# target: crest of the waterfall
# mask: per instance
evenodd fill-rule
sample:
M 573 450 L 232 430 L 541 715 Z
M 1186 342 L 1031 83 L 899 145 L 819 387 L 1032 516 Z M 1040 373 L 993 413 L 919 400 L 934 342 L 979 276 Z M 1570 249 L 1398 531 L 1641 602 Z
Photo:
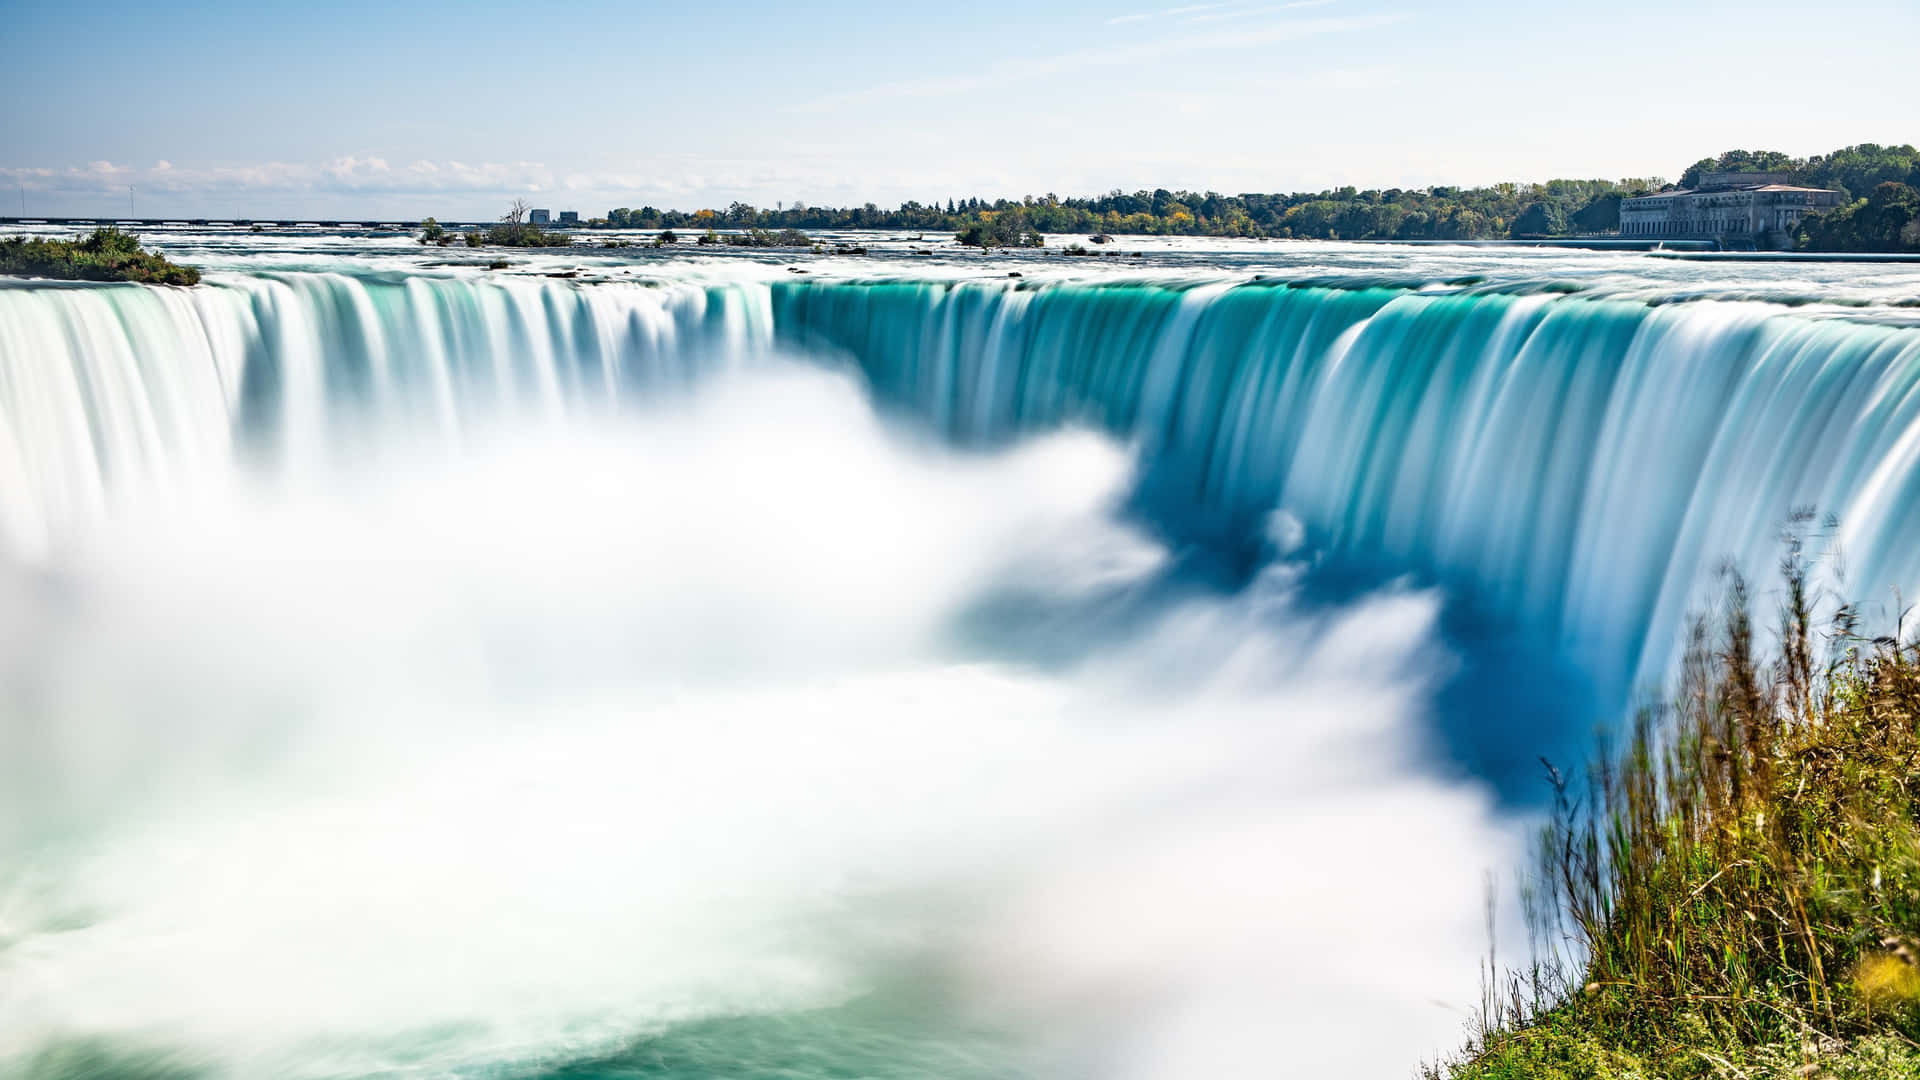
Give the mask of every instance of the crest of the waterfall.
M 758 281 L 646 286 L 506 277 L 270 273 L 223 275 L 209 288 L 7 287 L 0 301 L 0 545 L 32 559 L 46 555 L 73 526 L 114 513 L 123 500 L 189 500 L 247 470 L 324 468 L 373 444 L 403 438 L 454 445 L 499 418 L 558 426 L 615 411 L 781 349 L 854 362 L 881 401 L 963 444 L 988 445 L 1067 424 L 1088 424 L 1135 443 L 1146 456 L 1140 500 L 1170 535 L 1253 553 L 1267 512 L 1287 508 L 1333 557 L 1374 559 L 1455 585 L 1481 610 L 1552 638 L 1618 694 L 1664 670 L 1673 644 L 1658 628 L 1678 625 L 1724 559 L 1763 577 L 1775 527 L 1800 508 L 1835 516 L 1856 596 L 1915 584 L 1920 558 L 1902 539 L 1913 522 L 1919 329 L 1798 313 L 1766 302 L 1647 303 L 1546 290 L 1414 289 L 1391 283 L 1101 283 Z
M 1849 579 L 1832 593 L 1871 597 L 1920 581 L 1920 553 L 1904 540 L 1915 524 L 1920 422 L 1920 327 L 1797 312 L 1759 301 L 1662 304 L 1550 290 L 1313 285 L 1053 285 L 782 282 L 774 285 L 774 327 L 780 340 L 851 357 L 882 399 L 964 441 L 990 443 L 1068 423 L 1092 424 L 1142 446 L 1155 517 L 1171 534 L 1254 548 L 1269 510 L 1290 510 L 1329 553 L 1378 560 L 1458 586 L 1479 610 L 1560 643 L 1616 699 L 1668 670 L 1675 628 L 1705 597 L 1722 562 L 1764 580 L 1776 556 L 1774 538 L 1791 515 L 1809 508 L 1837 519 Z
M 555 424 L 619 409 L 623 404 L 765 356 L 771 335 L 767 291 L 753 284 L 577 287 L 538 278 L 360 277 L 335 273 L 224 275 L 213 285 L 188 291 L 125 286 L 0 288 L 0 478 L 0 545 L 17 557 L 41 558 L 71 531 L 112 513 L 122 501 L 186 499 L 233 481 L 237 470 L 322 468 L 375 442 L 406 438 L 450 444 L 500 418 Z
M 1902 540 L 1918 524 L 1920 329 L 1746 300 L 1657 304 L 1555 289 L 1415 288 L 1398 282 L 1104 282 L 763 280 L 643 285 L 514 277 L 255 272 L 189 291 L 133 287 L 7 287 L 0 304 L 0 546 L 32 561 L 58 550 L 74 529 L 140 502 L 189 503 L 255 477 L 328 469 L 397 440 L 453 448 L 500 424 L 561 427 L 677 394 L 704 375 L 762 362 L 776 350 L 857 369 L 882 405 L 958 444 L 989 447 L 1075 423 L 1121 437 L 1144 455 L 1133 502 L 1166 536 L 1253 566 L 1268 513 L 1283 508 L 1301 523 L 1337 580 L 1375 582 L 1408 570 L 1449 586 L 1478 622 L 1537 640 L 1587 673 L 1608 711 L 1667 670 L 1684 616 L 1701 603 L 1723 561 L 1764 579 L 1778 525 L 1797 510 L 1832 516 L 1848 579 L 1828 592 L 1869 601 L 1920 579 L 1920 554 Z

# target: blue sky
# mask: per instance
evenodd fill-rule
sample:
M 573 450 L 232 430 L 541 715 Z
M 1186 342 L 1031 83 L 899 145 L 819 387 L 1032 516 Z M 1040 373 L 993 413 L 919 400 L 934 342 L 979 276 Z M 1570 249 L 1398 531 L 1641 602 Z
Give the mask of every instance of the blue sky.
M 1308 0 L 1290 3 L 724 3 L 113 3 L 0 0 L 0 176 L 7 213 L 124 213 L 131 185 L 140 214 L 492 216 L 512 197 L 598 215 L 614 205 L 835 204 L 1165 186 L 1228 192 L 1488 182 L 1570 176 L 1674 176 L 1693 158 L 1738 145 L 1813 154 L 1853 142 L 1920 142 L 1920 98 L 1913 51 L 1920 40 L 1920 2 L 1875 0 L 1541 4 L 1502 0 Z

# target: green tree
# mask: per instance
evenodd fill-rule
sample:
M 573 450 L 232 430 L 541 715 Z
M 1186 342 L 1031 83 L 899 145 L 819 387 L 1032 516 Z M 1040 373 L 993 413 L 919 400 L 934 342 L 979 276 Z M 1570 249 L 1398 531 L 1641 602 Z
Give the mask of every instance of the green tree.
M 1568 220 L 1565 211 L 1556 204 L 1534 202 L 1515 218 L 1510 229 L 1510 235 L 1516 238 L 1523 238 L 1562 235 L 1568 231 Z
M 1620 207 L 1624 197 L 1618 191 L 1597 195 L 1583 207 L 1567 217 L 1569 223 L 1576 231 L 1594 233 L 1616 231 L 1620 224 Z
M 1485 237 L 1490 226 L 1485 216 L 1471 209 L 1460 207 L 1454 207 L 1440 226 L 1437 232 L 1438 239 L 1473 239 Z
M 1780 151 L 1729 150 L 1714 158 L 1701 159 L 1682 173 L 1679 185 L 1684 188 L 1698 187 L 1705 173 L 1718 172 L 1798 172 L 1804 168 L 1806 163 Z
M 1888 146 L 1866 143 L 1842 148 L 1825 157 L 1812 159 L 1806 172 L 1807 181 L 1817 186 L 1837 188 L 1851 195 L 1874 190 L 1881 183 L 1898 182 L 1920 187 L 1920 151 L 1911 145 Z
M 1920 190 L 1903 183 L 1887 182 L 1876 186 L 1869 197 L 1804 220 L 1796 238 L 1796 246 L 1803 251 L 1920 252 Z

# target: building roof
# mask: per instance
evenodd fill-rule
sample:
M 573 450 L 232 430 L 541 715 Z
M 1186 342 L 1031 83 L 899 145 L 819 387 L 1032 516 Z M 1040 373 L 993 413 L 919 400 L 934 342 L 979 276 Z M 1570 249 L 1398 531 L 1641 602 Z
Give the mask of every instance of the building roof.
M 1781 184 L 1756 184 L 1748 185 L 1705 187 L 1694 189 L 1678 189 L 1625 198 L 1624 202 L 1637 202 L 1645 200 L 1741 192 L 1776 192 L 1831 193 L 1833 189 L 1809 187 Z
M 1792 182 L 1793 174 L 1790 170 L 1762 170 L 1724 171 L 1703 172 L 1697 181 L 1701 189 L 1766 185 Z

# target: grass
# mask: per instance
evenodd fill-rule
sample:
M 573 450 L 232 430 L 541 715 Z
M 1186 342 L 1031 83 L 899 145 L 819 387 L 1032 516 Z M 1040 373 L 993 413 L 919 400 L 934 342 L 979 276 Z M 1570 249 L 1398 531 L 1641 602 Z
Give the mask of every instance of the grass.
M 200 281 L 200 272 L 194 267 L 176 265 L 159 255 L 142 250 L 137 236 L 110 226 L 98 228 L 88 236 L 74 240 L 14 238 L 0 239 L 0 274 L 70 280 L 109 281 L 132 281 L 150 284 L 193 285 Z
M 1748 585 L 1729 571 L 1721 612 L 1698 619 L 1671 700 L 1642 712 L 1622 753 L 1601 753 L 1580 786 L 1549 767 L 1557 809 L 1539 839 L 1537 868 L 1524 899 L 1535 938 L 1530 968 L 1491 979 L 1478 1030 L 1461 1056 L 1425 1071 L 1432 1080 L 1602 1080 L 1608 1078 L 1920 1077 L 1920 649 L 1892 637 L 1862 637 L 1854 608 L 1842 606 L 1820 627 L 1811 562 L 1801 536 L 1802 514 L 1786 538 L 1773 658 L 1763 659 Z

